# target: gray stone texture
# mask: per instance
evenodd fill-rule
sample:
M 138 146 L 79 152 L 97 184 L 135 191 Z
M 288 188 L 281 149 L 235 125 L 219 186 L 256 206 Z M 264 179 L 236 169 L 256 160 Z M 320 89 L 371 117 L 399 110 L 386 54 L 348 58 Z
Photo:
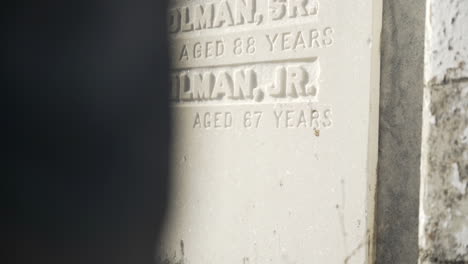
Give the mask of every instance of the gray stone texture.
M 468 196 L 467 192 L 468 174 L 468 82 L 455 81 L 448 84 L 440 85 L 431 85 L 426 91 L 429 95 L 428 115 L 425 115 L 424 122 L 427 122 L 426 135 L 423 142 L 422 181 L 421 227 L 421 263 L 468 263 Z
M 421 128 L 423 87 L 424 33 L 425 1 L 421 0 L 405 1 L 401 0 L 383 0 L 383 23 L 381 45 L 381 74 L 380 105 L 379 153 L 376 216 L 376 263 L 383 264 L 412 264 L 417 262 L 418 256 L 418 223 L 420 159 Z
M 420 264 L 439 263 L 468 263 L 468 110 L 468 70 L 467 66 L 468 58 L 468 1 L 464 0 L 443 1 L 435 0 L 428 0 L 426 23 L 425 71 L 422 153 L 421 166 L 421 197 L 419 243 L 420 247 Z

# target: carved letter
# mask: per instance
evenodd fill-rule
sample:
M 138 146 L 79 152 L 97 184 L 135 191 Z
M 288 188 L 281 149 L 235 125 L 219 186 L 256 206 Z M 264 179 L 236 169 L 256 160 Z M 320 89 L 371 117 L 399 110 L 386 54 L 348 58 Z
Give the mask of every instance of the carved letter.
M 213 80 L 213 75 L 210 73 L 204 73 L 203 75 L 200 73 L 193 73 L 191 77 L 191 86 L 193 93 L 193 95 L 194 99 L 199 100 L 207 100 L 210 98 Z
M 297 66 L 291 66 L 287 68 L 286 87 L 287 95 L 292 97 L 296 97 L 299 95 L 303 96 L 305 95 L 306 73 L 304 69 L 301 68 L 303 67 Z
M 289 0 L 289 8 L 288 6 L 289 13 L 289 17 L 293 18 L 297 16 L 298 12 L 300 16 L 307 16 L 308 14 L 306 7 L 307 1 L 305 0 Z
M 180 12 L 176 9 L 170 9 L 168 15 L 168 31 L 171 33 L 176 33 L 180 28 L 180 21 L 181 17 L 180 16 Z
M 269 90 L 269 94 L 273 97 L 285 97 L 285 87 L 286 77 L 285 68 L 283 67 L 277 67 L 275 71 L 275 81 L 272 86 Z
M 190 85 L 189 79 L 187 73 L 181 73 L 179 79 L 180 87 L 180 94 L 181 100 L 186 101 L 191 101 L 193 98 L 193 94 Z
M 273 51 L 274 47 L 274 45 L 276 41 L 278 38 L 278 33 L 276 33 L 273 38 L 272 40 L 270 36 L 270 35 L 267 34 L 266 37 L 268 41 L 268 42 L 270 45 L 270 51 Z
M 244 20 L 248 22 L 249 23 L 253 23 L 254 21 L 255 7 L 255 0 L 237 0 L 236 3 L 236 12 L 235 14 L 236 24 L 244 24 Z
M 278 20 L 284 17 L 284 16 L 286 12 L 286 4 L 284 1 L 280 0 L 269 0 L 269 13 L 272 20 Z
M 193 29 L 193 25 L 190 20 L 191 20 L 190 13 L 190 8 L 188 7 L 182 7 L 181 10 L 181 30 L 185 32 L 194 30 Z
M 204 6 L 200 5 L 196 5 L 194 8 L 193 23 L 196 30 L 211 28 L 212 28 L 213 24 L 213 4 L 207 4 Z
M 218 10 L 214 19 L 214 26 L 217 27 L 221 27 L 225 22 L 228 26 L 232 26 L 234 23 L 233 24 L 233 19 L 229 4 L 225 1 L 221 1 L 218 7 Z
M 220 99 L 226 95 L 231 96 L 232 96 L 232 81 L 230 77 L 226 72 L 222 71 L 217 75 L 212 94 L 211 98 L 216 99 Z
M 252 69 L 248 69 L 244 71 L 242 70 L 236 70 L 234 73 L 234 81 L 233 98 L 240 99 L 248 98 L 251 99 L 253 98 L 254 81 L 255 75 L 254 77 L 254 72 Z

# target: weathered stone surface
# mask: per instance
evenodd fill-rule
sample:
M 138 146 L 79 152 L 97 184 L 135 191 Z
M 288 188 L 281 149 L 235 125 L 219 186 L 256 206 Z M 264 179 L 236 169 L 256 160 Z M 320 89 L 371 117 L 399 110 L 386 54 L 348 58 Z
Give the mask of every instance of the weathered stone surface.
M 426 0 L 403 1 L 385 0 L 383 9 L 381 61 L 379 143 L 378 179 L 377 188 L 376 222 L 377 264 L 409 264 L 416 263 L 418 258 L 418 223 L 420 163 L 421 126 L 422 112 L 424 57 L 424 22 Z
M 280 1 L 268 0 L 190 1 L 172 1 L 169 26 L 171 33 L 173 79 L 172 92 L 174 121 L 172 210 L 160 252 L 163 262 L 200 264 L 209 263 L 243 264 L 266 263 L 373 263 L 375 178 L 377 155 L 379 56 L 381 9 L 379 1 L 362 0 L 358 1 Z
M 456 82 L 444 85 L 434 85 L 426 89 L 427 96 L 426 100 L 427 114 L 425 118 L 425 133 L 424 137 L 422 166 L 421 225 L 421 263 L 447 263 L 447 261 L 468 261 L 468 193 L 467 189 L 468 179 L 468 82 L 459 83 Z
M 433 0 L 428 2 L 426 46 L 426 86 L 424 92 L 424 107 L 421 174 L 420 243 L 420 263 L 468 263 L 468 105 L 468 84 L 466 64 L 468 57 L 468 1 L 439 1 Z
M 432 83 L 437 84 L 450 82 L 450 80 L 464 78 L 468 78 L 468 5 L 468 1 L 464 0 L 443 1 L 429 0 L 427 2 L 426 33 L 426 56 L 425 75 L 426 83 Z

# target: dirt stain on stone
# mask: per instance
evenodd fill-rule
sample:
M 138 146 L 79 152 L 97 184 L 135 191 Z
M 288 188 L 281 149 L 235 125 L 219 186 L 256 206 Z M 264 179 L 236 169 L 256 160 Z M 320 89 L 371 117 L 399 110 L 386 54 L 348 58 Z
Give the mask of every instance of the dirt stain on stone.
M 316 137 L 319 137 L 320 135 L 320 130 L 316 129 L 314 129 L 314 133 Z

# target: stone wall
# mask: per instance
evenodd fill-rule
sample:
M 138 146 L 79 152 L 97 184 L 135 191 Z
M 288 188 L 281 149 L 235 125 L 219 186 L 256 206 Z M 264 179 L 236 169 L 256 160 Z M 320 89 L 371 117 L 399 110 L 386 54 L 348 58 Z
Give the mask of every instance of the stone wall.
M 428 0 L 426 16 L 425 74 L 421 171 L 421 190 L 419 238 L 419 262 L 423 264 L 430 263 L 468 263 L 468 103 L 468 25 L 468 1 L 464 0 L 447 1 L 433 0 Z

